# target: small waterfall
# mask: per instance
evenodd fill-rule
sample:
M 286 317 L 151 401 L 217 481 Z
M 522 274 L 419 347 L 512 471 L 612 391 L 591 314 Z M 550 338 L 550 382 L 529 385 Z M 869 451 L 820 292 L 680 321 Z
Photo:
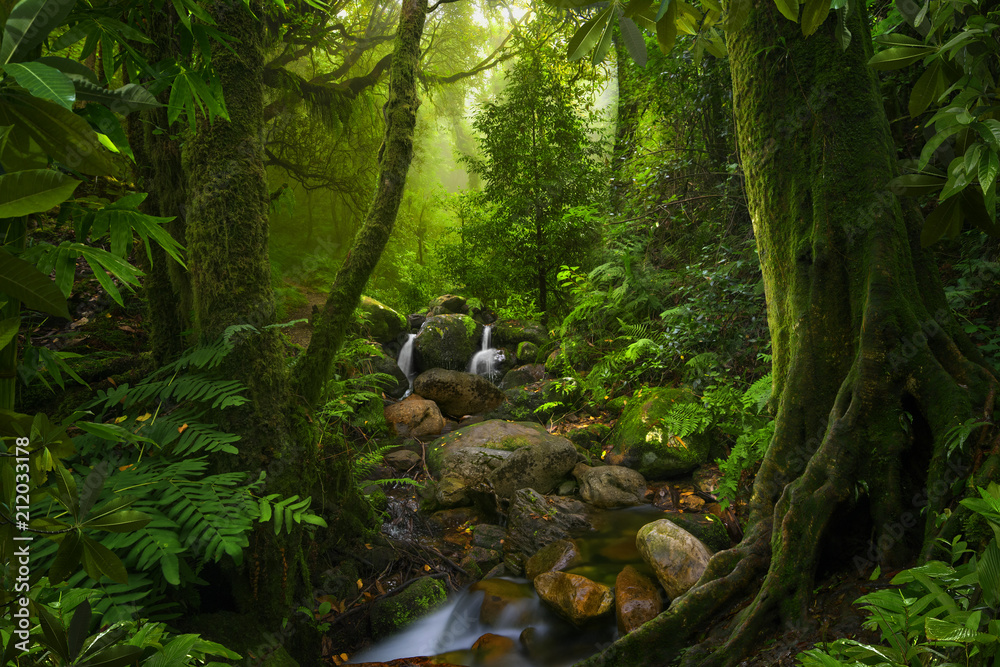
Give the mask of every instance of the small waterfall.
M 414 376 L 414 363 L 413 354 L 414 342 L 417 334 L 409 333 L 408 337 L 399 354 L 397 364 L 406 376 L 409 384 L 409 388 L 406 394 L 412 393 Z
M 469 364 L 468 372 L 485 376 L 492 380 L 498 371 L 498 363 L 499 351 L 490 347 L 491 341 L 491 325 L 486 325 L 483 332 L 480 350 L 475 353 Z

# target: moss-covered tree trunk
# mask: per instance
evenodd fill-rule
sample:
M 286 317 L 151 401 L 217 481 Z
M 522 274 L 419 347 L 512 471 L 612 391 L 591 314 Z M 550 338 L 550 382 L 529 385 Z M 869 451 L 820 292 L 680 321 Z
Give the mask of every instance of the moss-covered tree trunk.
M 746 26 L 728 37 L 739 142 L 765 285 L 772 342 L 776 432 L 755 481 L 748 528 L 741 545 L 715 555 L 698 585 L 674 601 L 666 612 L 610 647 L 591 663 L 661 665 L 673 658 L 716 613 L 753 600 L 734 620 L 729 641 L 721 647 L 697 647 L 686 654 L 685 665 L 735 664 L 751 650 L 763 627 L 776 622 L 793 625 L 803 622 L 821 552 L 832 541 L 837 559 L 850 565 L 900 564 L 931 540 L 932 514 L 953 502 L 949 490 L 956 471 L 971 472 L 971 452 L 955 453 L 963 462 L 948 461 L 943 443 L 946 430 L 972 416 L 990 419 L 996 382 L 954 323 L 931 259 L 919 244 L 920 215 L 902 205 L 889 188 L 895 156 L 874 73 L 866 64 L 871 52 L 864 15 L 856 10 L 848 23 L 854 37 L 845 52 L 835 39 L 833 14 L 809 40 L 767 0 L 757 0 Z M 864 546 L 853 552 L 835 513 L 852 509 L 853 530 Z
M 295 384 L 296 392 L 308 405 L 313 406 L 319 401 L 334 358 L 343 342 L 347 326 L 361 298 L 363 289 L 376 266 L 392 231 L 400 204 L 413 151 L 413 138 L 419 101 L 416 87 L 421 40 L 427 9 L 426 0 L 403 0 L 390 73 L 390 92 L 385 108 L 386 127 L 377 190 L 374 199 L 349 253 L 338 273 L 317 322 L 308 348 L 297 370 Z
M 173 218 L 166 228 L 178 242 L 185 246 L 185 213 L 186 181 L 182 166 L 180 142 L 175 133 L 182 131 L 167 122 L 167 107 L 129 115 L 126 120 L 129 142 L 136 158 L 134 171 L 136 181 L 148 194 L 142 205 L 144 213 Z M 163 365 L 180 353 L 188 345 L 181 333 L 189 328 L 192 297 L 189 276 L 185 268 L 169 257 L 158 244 L 151 244 L 152 261 L 145 266 L 147 276 L 144 286 L 148 304 L 152 353 L 157 365 Z M 140 45 L 144 56 L 152 63 L 178 55 L 176 28 L 179 20 L 173 8 L 164 7 L 163 11 L 149 27 L 147 33 L 153 43 Z M 165 91 L 157 98 L 165 106 L 169 100 L 169 91 Z

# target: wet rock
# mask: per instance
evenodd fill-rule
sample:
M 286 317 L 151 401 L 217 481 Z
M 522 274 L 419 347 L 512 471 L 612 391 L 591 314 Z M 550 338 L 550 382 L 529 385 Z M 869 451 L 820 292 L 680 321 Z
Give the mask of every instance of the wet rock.
M 434 368 L 441 368 L 455 370 L 464 370 L 472 356 L 478 349 L 480 342 L 483 326 L 475 322 L 470 316 L 458 314 L 447 314 L 429 317 L 421 328 L 414 341 L 416 356 L 416 367 L 419 372 Z
M 610 437 L 609 441 L 613 448 L 606 458 L 606 463 L 625 466 L 636 470 L 648 479 L 660 479 L 688 472 L 707 461 L 712 442 L 707 435 L 695 433 L 679 437 L 663 427 L 664 419 L 675 406 L 699 401 L 689 390 L 672 388 L 646 388 L 638 391 L 628 402 Z
M 446 475 L 438 481 L 435 491 L 435 499 L 441 507 L 447 508 L 470 504 L 471 500 L 467 492 L 467 488 L 465 480 L 456 476 L 450 475 Z
M 495 524 L 480 524 L 472 527 L 472 545 L 480 547 L 498 550 L 502 550 L 506 531 L 503 527 Z
M 428 305 L 428 315 L 431 316 L 445 314 L 466 314 L 470 311 L 466 298 L 462 296 L 447 294 L 434 298 Z
M 711 553 L 729 548 L 731 544 L 730 536 L 724 521 L 710 514 L 698 514 L 685 512 L 676 514 L 671 512 L 669 519 L 682 528 L 693 535 L 707 547 Z
M 423 438 L 440 434 L 444 426 L 444 421 L 438 406 L 434 401 L 415 398 L 411 395 L 407 400 L 387 406 L 384 411 L 386 422 L 392 425 L 398 435 L 406 437 Z
M 502 553 L 497 550 L 483 548 L 483 547 L 474 546 L 465 553 L 460 564 L 463 569 L 474 574 L 475 576 L 480 577 L 502 563 Z
M 412 583 L 395 595 L 378 599 L 372 603 L 371 612 L 372 637 L 380 639 L 407 625 L 445 602 L 447 595 L 447 589 L 443 583 L 431 577 L 422 577 Z
M 508 551 L 517 551 L 529 558 L 543 547 L 557 540 L 570 538 L 572 533 L 593 528 L 589 519 L 587 506 L 578 500 L 557 496 L 545 496 L 530 488 L 516 491 L 510 505 L 508 515 L 508 530 L 505 546 Z
M 441 510 L 431 515 L 429 521 L 441 528 L 446 529 L 453 529 L 466 524 L 479 522 L 485 520 L 480 511 L 474 507 L 461 507 L 449 509 Z
M 628 564 L 617 577 L 615 589 L 615 606 L 618 628 L 621 635 L 627 634 L 658 615 L 663 609 L 661 597 L 655 583 Z
M 571 471 L 577 462 L 579 455 L 572 443 L 563 437 L 546 434 L 539 442 L 517 450 L 504 460 L 489 476 L 489 480 L 498 499 L 505 501 L 510 499 L 518 489 L 529 488 L 543 494 L 553 490 L 566 474 Z
M 588 621 L 608 613 L 614 605 L 614 595 L 609 587 L 581 576 L 562 572 L 548 572 L 538 575 L 533 581 L 538 596 L 559 614 L 575 625 L 582 625 Z
M 414 381 L 413 391 L 427 399 L 434 401 L 444 413 L 457 417 L 470 414 L 487 412 L 499 406 L 504 401 L 504 395 L 499 389 L 482 376 L 443 368 L 433 368 L 420 374 Z
M 510 654 L 516 650 L 516 645 L 515 640 L 505 636 L 488 633 L 478 638 L 471 648 L 476 653 L 476 664 L 481 664 L 485 666 L 501 663 Z
M 667 519 L 662 519 L 643 526 L 636 535 L 636 544 L 642 557 L 653 569 L 660 583 L 671 599 L 676 598 L 694 585 L 701 576 L 707 566 L 711 554 L 705 546 L 689 532 Z
M 522 320 L 506 319 L 497 321 L 493 326 L 492 336 L 497 345 L 508 346 L 515 346 L 521 342 L 528 341 L 539 347 L 544 346 L 549 341 L 548 333 L 540 323 Z
M 426 320 L 426 316 L 422 314 L 410 314 L 406 316 L 408 330 L 416 333 Z
M 409 388 L 409 383 L 405 374 L 399 367 L 396 359 L 389 356 L 383 357 L 371 357 L 361 360 L 358 365 L 361 371 L 366 375 L 383 374 L 391 376 L 392 382 L 382 379 L 369 378 L 365 384 L 376 392 L 384 392 L 389 398 L 401 399 Z
M 383 459 L 384 462 L 395 470 L 403 472 L 421 463 L 421 455 L 407 449 L 398 449 L 386 454 Z
M 522 363 L 534 363 L 539 351 L 538 345 L 530 341 L 525 340 L 518 344 L 516 350 L 516 358 Z
M 481 623 L 490 626 L 498 625 L 502 617 L 507 621 L 509 616 L 526 619 L 530 617 L 529 605 L 531 598 L 531 588 L 529 584 L 517 582 L 505 579 L 485 579 L 470 586 L 470 592 L 483 591 L 484 597 L 480 609 L 479 619 Z
M 360 331 L 379 343 L 389 343 L 395 340 L 406 328 L 406 318 L 394 310 L 376 300 L 364 295 L 355 312 L 365 317 L 365 321 L 361 326 Z
M 525 565 L 525 576 L 531 582 L 540 574 L 551 571 L 560 571 L 569 569 L 583 562 L 583 558 L 577 544 L 574 540 L 558 540 L 545 546 L 528 559 Z
M 540 378 L 535 378 L 533 373 L 524 366 L 520 366 L 508 371 L 503 377 L 498 387 L 503 391 L 514 388 L 521 387 L 535 382 Z
M 580 494 L 583 500 L 599 508 L 615 508 L 635 505 L 641 503 L 645 494 L 646 482 L 642 475 L 634 470 L 620 466 L 607 466 L 593 467 L 580 463 L 575 466 L 572 472 L 579 484 Z
M 491 470 L 496 467 L 515 450 L 541 443 L 556 436 L 551 436 L 541 424 L 521 422 L 507 422 L 500 420 L 489 420 L 465 426 L 432 442 L 428 448 L 427 458 L 430 469 L 435 474 L 449 472 L 463 476 L 474 473 L 472 468 L 482 468 L 481 462 L 489 464 Z M 480 448 L 464 452 L 468 448 Z

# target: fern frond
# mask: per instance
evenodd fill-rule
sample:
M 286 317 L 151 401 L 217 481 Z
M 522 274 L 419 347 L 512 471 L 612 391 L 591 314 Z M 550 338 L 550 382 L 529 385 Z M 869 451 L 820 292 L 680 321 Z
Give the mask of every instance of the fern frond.
M 773 388 L 773 378 L 772 373 L 769 373 L 752 384 L 742 396 L 741 400 L 745 408 L 750 409 L 752 406 L 759 413 L 769 401 L 771 397 Z

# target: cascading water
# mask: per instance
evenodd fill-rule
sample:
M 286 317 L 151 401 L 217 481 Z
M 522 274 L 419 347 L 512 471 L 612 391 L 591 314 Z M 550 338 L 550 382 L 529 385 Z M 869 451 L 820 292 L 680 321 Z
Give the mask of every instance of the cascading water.
M 413 357 L 414 343 L 417 334 L 410 333 L 399 354 L 397 365 L 407 377 L 409 387 L 406 395 L 412 394 L 414 375 L 414 361 Z
M 480 349 L 472 358 L 469 364 L 468 372 L 484 376 L 493 379 L 498 370 L 498 358 L 501 354 L 499 350 L 490 347 L 491 341 L 491 326 L 487 324 L 484 328 Z

